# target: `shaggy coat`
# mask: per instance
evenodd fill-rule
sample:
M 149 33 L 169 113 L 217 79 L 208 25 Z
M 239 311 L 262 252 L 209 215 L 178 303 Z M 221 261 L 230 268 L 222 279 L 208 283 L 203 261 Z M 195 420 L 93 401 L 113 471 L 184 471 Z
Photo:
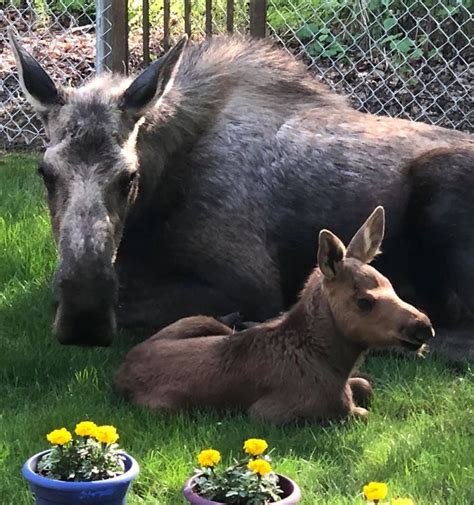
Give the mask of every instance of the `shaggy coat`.
M 401 345 L 417 350 L 434 334 L 430 321 L 425 315 L 398 298 L 388 280 L 368 264 L 378 251 L 383 234 L 383 210 L 379 207 L 355 236 L 346 250 L 341 241 L 326 229 L 320 233 L 318 258 L 320 266 L 309 278 L 298 302 L 289 312 L 278 318 L 235 334 L 230 328 L 209 317 L 191 317 L 174 323 L 131 350 L 116 377 L 116 388 L 136 403 L 158 410 L 177 411 L 193 407 L 239 408 L 254 417 L 278 423 L 302 419 L 322 421 L 342 418 L 350 414 L 366 417 L 367 413 L 364 407 L 373 392 L 369 382 L 361 377 L 350 377 L 354 367 L 362 353 L 370 347 Z
M 57 88 L 37 62 L 12 39 L 24 92 L 42 116 L 50 142 L 39 171 L 46 184 L 53 229 L 59 249 L 59 263 L 53 284 L 58 307 L 53 328 L 61 343 L 93 345 L 110 343 L 116 325 L 157 329 L 193 313 L 217 316 L 239 311 L 246 320 L 264 321 L 292 305 L 313 267 L 317 231 L 327 226 L 347 241 L 355 227 L 376 205 L 383 205 L 389 215 L 384 257 L 377 266 L 394 280 L 395 286 L 437 319 L 451 325 L 470 320 L 474 302 L 474 199 L 473 141 L 468 134 L 405 120 L 374 116 L 354 110 L 344 99 L 310 76 L 305 67 L 282 50 L 273 49 L 264 41 L 214 37 L 199 44 L 180 43 L 135 79 L 103 75 L 76 89 Z

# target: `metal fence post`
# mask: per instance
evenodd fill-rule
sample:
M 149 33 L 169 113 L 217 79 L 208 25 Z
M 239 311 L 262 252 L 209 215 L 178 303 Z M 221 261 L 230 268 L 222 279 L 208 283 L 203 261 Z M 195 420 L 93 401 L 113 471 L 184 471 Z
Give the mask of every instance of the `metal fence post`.
M 96 72 L 100 73 L 106 70 L 126 74 L 128 71 L 128 0 L 96 0 Z
M 106 63 L 111 52 L 111 48 L 107 40 L 107 35 L 111 28 L 110 18 L 107 14 L 111 7 L 112 0 L 96 0 L 95 5 L 96 3 L 96 73 L 99 74 L 111 68 Z

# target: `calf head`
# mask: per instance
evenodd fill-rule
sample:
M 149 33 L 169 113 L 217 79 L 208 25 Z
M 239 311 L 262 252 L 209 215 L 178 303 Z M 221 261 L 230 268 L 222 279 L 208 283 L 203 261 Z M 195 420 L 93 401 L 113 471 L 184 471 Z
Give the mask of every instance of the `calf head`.
M 107 75 L 96 79 L 78 89 L 58 88 L 40 64 L 18 43 L 10 32 L 10 42 L 15 56 L 22 89 L 42 121 L 50 141 L 38 170 L 46 187 L 53 234 L 59 250 L 59 263 L 54 279 L 54 290 L 57 303 L 54 331 L 61 344 L 108 345 L 115 331 L 115 306 L 118 294 L 118 283 L 114 268 L 114 263 L 126 220 L 142 186 L 135 144 L 140 120 L 147 111 L 156 104 L 168 88 L 186 42 L 185 37 L 166 55 L 152 64 L 132 82 L 123 77 Z
M 362 347 L 376 347 L 400 345 L 416 351 L 435 333 L 427 316 L 398 297 L 388 279 L 369 264 L 379 252 L 384 233 L 384 209 L 378 206 L 361 228 L 357 232 L 346 249 L 341 240 L 328 230 L 321 230 L 319 239 L 318 263 L 323 277 L 323 289 L 328 301 L 335 324 L 340 333 L 347 339 L 358 344 Z

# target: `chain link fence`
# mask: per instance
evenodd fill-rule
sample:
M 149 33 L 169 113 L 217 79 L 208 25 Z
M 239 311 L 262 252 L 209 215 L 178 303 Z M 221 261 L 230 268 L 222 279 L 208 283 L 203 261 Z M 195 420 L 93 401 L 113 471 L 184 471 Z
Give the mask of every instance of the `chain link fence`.
M 374 113 L 419 120 L 438 125 L 472 131 L 473 81 L 473 55 L 472 38 L 474 31 L 471 0 L 268 0 L 268 32 L 296 56 L 304 59 L 312 70 L 331 86 L 348 95 L 359 109 Z
M 280 45 L 305 62 L 313 73 L 332 87 L 349 96 L 358 109 L 374 113 L 407 118 L 473 132 L 473 59 L 472 35 L 474 31 L 472 0 L 267 0 L 267 34 Z M 41 148 L 45 142 L 41 126 L 20 91 L 13 57 L 7 45 L 6 27 L 13 26 L 26 48 L 32 52 L 58 83 L 78 85 L 104 69 L 104 62 L 111 50 L 109 34 L 111 29 L 111 0 L 16 0 L 0 3 L 0 149 Z M 130 71 L 137 71 L 141 66 L 142 0 L 129 0 Z M 151 54 L 156 56 L 163 52 L 163 1 L 150 1 L 150 38 Z M 205 36 L 205 0 L 192 0 L 192 38 L 199 39 Z M 171 41 L 184 32 L 184 1 L 170 0 Z M 234 0 L 233 32 L 248 33 L 248 0 Z M 212 33 L 226 33 L 227 0 L 213 0 Z
M 8 1 L 0 11 L 0 100 L 1 104 L 0 117 L 0 148 L 11 149 L 30 147 L 41 147 L 45 142 L 41 125 L 38 119 L 33 113 L 20 88 L 15 67 L 14 57 L 8 45 L 7 28 L 12 26 L 20 38 L 22 43 L 42 64 L 57 83 L 76 85 L 95 74 L 95 4 L 93 0 L 79 1 L 74 0 L 50 1 L 22 1 Z

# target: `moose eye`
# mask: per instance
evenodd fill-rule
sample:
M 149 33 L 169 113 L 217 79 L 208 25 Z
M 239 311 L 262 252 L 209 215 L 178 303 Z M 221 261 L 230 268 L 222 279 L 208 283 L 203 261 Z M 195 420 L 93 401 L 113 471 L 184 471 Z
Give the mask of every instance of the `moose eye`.
M 373 298 L 369 298 L 365 297 L 367 298 L 361 298 L 357 299 L 357 304 L 359 309 L 363 312 L 368 312 L 372 310 L 375 304 L 375 300 Z
M 123 193 L 126 195 L 129 193 L 137 177 L 137 171 L 132 171 L 134 172 L 128 172 L 122 175 L 119 181 L 120 186 Z

